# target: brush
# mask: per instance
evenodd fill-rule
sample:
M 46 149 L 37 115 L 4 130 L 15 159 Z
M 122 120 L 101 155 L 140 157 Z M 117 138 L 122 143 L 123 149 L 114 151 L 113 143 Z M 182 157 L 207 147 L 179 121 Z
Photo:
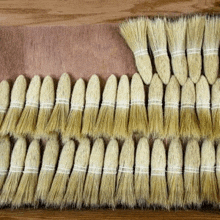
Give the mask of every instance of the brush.
M 215 83 L 213 84 L 212 89 L 211 101 L 212 103 L 212 113 L 213 131 L 213 139 L 219 142 L 220 138 L 220 79 L 217 79 Z
M 12 207 L 17 208 L 18 208 L 25 205 L 28 206 L 33 206 L 34 204 L 34 198 L 35 190 L 37 185 L 38 177 L 38 172 L 40 164 L 40 145 L 38 140 L 33 140 L 29 146 L 26 157 L 25 162 L 25 167 L 18 187 L 15 195 L 12 202 Z
M 148 20 L 148 37 L 150 45 L 150 47 L 153 53 L 155 65 L 157 72 L 159 75 L 161 79 L 164 84 L 168 84 L 170 77 L 171 72 L 170 67 L 170 61 L 167 52 L 167 41 L 165 28 L 164 19 L 158 18 L 153 19 L 155 20 Z
M 201 149 L 201 158 L 200 177 L 201 197 L 202 203 L 209 204 L 216 206 L 218 203 L 218 188 L 216 176 L 215 171 L 215 148 L 213 143 L 209 140 L 204 140 Z
M 182 146 L 180 140 L 177 138 L 172 140 L 169 146 L 168 155 L 168 159 L 167 178 L 168 190 L 169 194 L 168 201 L 169 208 L 175 208 L 175 209 L 184 207 L 183 206 L 184 193 L 183 176 L 182 168 L 183 166 L 183 153 Z
M 96 139 L 93 145 L 90 157 L 89 164 L 88 172 L 86 177 L 83 194 L 83 199 L 85 207 L 98 208 L 99 206 L 99 190 L 101 179 L 102 171 L 104 156 L 104 142 L 101 138 L 97 138 L 99 139 Z
M 204 29 L 205 25 L 205 16 L 196 15 L 189 18 L 187 20 L 187 32 L 186 30 L 187 36 L 187 58 L 189 73 L 189 75 L 193 83 L 197 83 L 199 79 L 201 74 L 202 64 L 201 48 L 202 46 Z
M 196 109 L 199 121 L 199 125 L 201 133 L 201 138 L 211 138 L 212 134 L 212 123 L 210 107 L 210 94 L 209 85 L 206 78 L 202 75 L 196 85 Z
M 38 114 L 39 97 L 40 95 L 41 80 L 39 76 L 37 75 L 35 75 L 32 79 L 29 85 L 26 96 L 26 100 L 25 107 L 21 115 L 17 125 L 16 128 L 16 135 L 26 135 L 33 136 L 36 126 Z
M 134 178 L 135 184 L 135 195 L 138 206 L 142 208 L 145 208 L 150 206 L 150 202 L 149 185 L 149 175 L 150 155 L 150 151 L 148 142 L 147 138 L 144 137 L 139 140 L 136 151 L 135 164 L 135 174 Z
M 140 77 L 136 72 L 132 77 L 131 84 L 131 96 L 130 111 L 128 127 L 128 131 L 129 135 L 136 134 L 140 136 L 148 136 L 148 124 L 147 113 L 145 105 L 145 92 L 143 83 Z
M 72 172 L 70 176 L 65 195 L 61 203 L 61 208 L 68 207 L 73 207 L 79 209 L 81 209 L 83 202 L 83 191 L 85 179 L 86 177 L 87 167 L 89 163 L 90 153 L 90 143 L 89 139 L 85 138 L 82 138 L 79 143 L 79 145 L 76 152 L 74 166 Z
M 46 200 L 52 183 L 58 158 L 59 150 L 59 146 L 56 134 L 47 141 L 43 155 L 42 164 L 39 176 L 36 190 L 34 200 L 34 206 L 36 207 L 40 204 L 38 203 L 45 204 Z
M 74 138 L 78 140 L 80 139 L 82 135 L 81 136 L 82 119 L 84 106 L 85 100 L 85 83 L 83 79 L 81 78 L 77 80 L 73 89 L 71 100 L 71 107 L 70 112 L 68 116 L 66 128 L 64 134 L 63 133 L 63 138 L 68 139 L 70 138 Z
M 116 195 L 115 199 L 117 205 L 122 205 L 123 207 L 134 208 L 136 204 L 135 192 L 134 183 L 133 171 L 134 163 L 134 142 L 131 138 L 127 138 L 124 143 L 121 150 L 120 154 L 119 163 L 119 167 L 117 176 Z
M 46 129 L 47 124 L 50 118 L 51 114 L 53 110 L 54 103 L 55 97 L 54 84 L 53 80 L 50 76 L 46 76 L 43 81 L 41 88 L 40 95 L 40 107 L 37 121 L 35 133 L 35 138 L 39 138 L 37 139 L 44 138 L 48 138 L 48 135 Z
M 75 149 L 75 145 L 74 141 L 70 140 L 64 146 L 61 153 L 59 160 L 58 167 L 49 192 L 47 198 L 46 203 L 46 207 L 52 206 L 53 207 L 60 207 L 63 198 L 66 191 L 66 187 L 69 179 L 69 175 L 73 164 L 74 158 Z
M 218 189 L 218 198 L 220 198 L 220 143 L 218 143 L 216 151 L 216 174 Z M 219 206 L 219 201 L 218 203 L 218 208 Z
M 179 18 L 173 21 L 169 20 L 165 22 L 166 32 L 168 41 L 169 49 L 171 56 L 171 60 L 173 72 L 177 79 L 180 85 L 182 86 L 186 83 L 188 73 L 186 55 L 185 56 L 186 40 L 186 19 L 182 17 Z
M 148 53 L 147 38 L 148 19 L 141 17 L 141 18 L 135 19 L 130 20 L 126 22 L 123 22 L 120 26 L 120 31 L 125 40 L 132 51 L 134 55 L 136 65 L 137 69 L 145 84 L 149 85 L 152 78 L 152 67 L 150 57 Z
M 10 168 L 7 177 L 3 186 L 2 191 L 0 197 L 0 206 L 3 206 L 10 205 L 13 200 L 14 196 L 16 193 L 17 188 L 19 184 L 20 179 L 22 175 L 24 163 L 25 163 L 26 151 L 27 148 L 26 141 L 24 138 L 18 138 L 18 139 L 15 144 L 12 153 L 10 163 Z
M 200 148 L 198 142 L 194 139 L 192 139 L 188 141 L 185 152 L 184 161 L 184 206 L 187 208 L 200 208 L 201 204 L 200 191 L 200 180 L 199 176 L 200 160 Z
M 117 88 L 117 78 L 112 74 L 108 79 L 105 85 L 105 86 L 102 97 L 102 102 L 101 107 L 99 111 L 97 120 L 94 133 L 96 137 L 103 137 L 108 139 L 112 136 L 113 132 L 114 120 L 115 104 Z
M 163 122 L 163 111 L 162 107 L 163 91 L 163 85 L 158 75 L 159 74 L 154 74 L 153 78 L 149 87 L 148 102 L 148 107 L 149 127 L 149 131 L 150 135 L 154 138 L 158 138 L 158 137 L 162 138 L 164 134 L 163 127 L 164 127 Z
M 164 120 L 164 133 L 165 137 L 169 140 L 179 137 L 179 112 L 180 92 L 180 86 L 176 77 L 174 76 L 172 76 L 167 86 L 166 85 L 165 97 L 165 101 Z
M 108 144 L 105 155 L 103 171 L 101 183 L 100 188 L 99 198 L 100 202 L 100 206 L 103 207 L 107 206 L 110 208 L 115 209 L 116 205 L 115 200 L 115 192 L 116 182 L 118 163 L 119 149 L 117 141 L 115 139 L 111 139 L 109 143 Z
M 57 89 L 56 94 L 56 102 L 52 113 L 46 128 L 47 133 L 59 132 L 59 133 L 63 134 L 65 130 L 67 119 L 69 111 L 69 102 L 71 91 L 71 84 L 69 75 L 67 73 L 63 73 L 60 78 L 59 80 Z
M 185 141 L 192 138 L 199 139 L 200 139 L 200 132 L 198 119 L 195 110 L 195 103 L 196 97 L 194 84 L 189 77 L 186 82 L 182 88 L 181 95 L 181 101 L 180 120 L 180 134 L 181 138 Z
M 128 135 L 128 128 L 129 110 L 130 94 L 129 81 L 127 76 L 126 75 L 122 75 L 119 82 L 117 93 L 116 105 L 115 114 L 114 124 L 113 135 L 114 138 L 118 138 L 120 140 L 124 140 Z
M 96 122 L 99 109 L 100 95 L 100 81 L 97 75 L 94 74 L 90 79 L 87 86 L 86 93 L 86 101 L 83 118 L 82 133 L 82 135 L 87 136 L 94 136 L 94 130 Z
M 168 206 L 168 199 L 167 186 L 165 170 L 166 166 L 166 153 L 165 148 L 163 143 L 160 139 L 156 139 L 153 144 L 153 147 L 151 155 L 151 170 L 150 185 L 151 199 L 150 197 L 151 204 L 154 208 L 154 209 L 158 207 L 165 208 L 169 207 Z
M 10 96 L 9 98 L 10 93 L 10 89 L 9 84 L 6 80 L 2 80 L 4 81 L 1 81 L 0 86 L 0 126 L 1 126 L 5 116 L 7 110 L 10 102 Z
M 10 164 L 11 149 L 9 136 L 3 136 L 5 137 L 0 137 L 0 191 L 2 188 L 8 173 L 8 171 Z
M 203 45 L 203 57 L 204 72 L 209 84 L 213 84 L 216 80 L 218 75 L 219 67 L 219 59 L 218 52 L 220 40 L 220 22 L 219 17 L 215 16 L 207 16 L 205 22 L 204 40 Z
M 11 96 L 10 106 L 5 117 L 3 122 L 2 123 L 1 129 L 0 131 L 1 135 L 7 135 L 9 132 L 12 136 L 14 134 L 16 127 L 18 121 L 22 112 L 23 106 L 24 106 L 25 98 L 27 83 L 25 78 L 23 75 L 19 75 L 21 76 L 18 76 L 14 84 L 12 89 Z

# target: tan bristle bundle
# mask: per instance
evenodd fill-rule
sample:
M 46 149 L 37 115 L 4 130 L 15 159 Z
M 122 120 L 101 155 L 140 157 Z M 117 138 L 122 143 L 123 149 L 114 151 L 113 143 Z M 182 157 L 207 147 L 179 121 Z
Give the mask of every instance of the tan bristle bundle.
M 151 200 L 151 205 L 155 208 L 159 207 L 163 208 L 167 208 L 168 206 L 168 199 L 167 186 L 165 170 L 166 166 L 166 153 L 165 148 L 163 143 L 160 139 L 156 139 L 154 142 L 152 151 L 151 156 L 151 170 L 150 187 L 151 197 L 150 202 Z
M 26 100 L 25 107 L 23 111 L 16 127 L 16 135 L 29 135 L 33 136 L 34 134 L 35 129 L 37 121 L 38 113 L 39 98 L 40 94 L 41 80 L 39 76 L 37 75 L 35 75 L 32 79 L 29 85 L 26 96 Z
M 68 114 L 67 125 L 65 131 L 63 135 L 63 138 L 74 138 L 78 140 L 81 138 L 81 134 L 82 120 L 83 112 L 85 101 L 85 83 L 83 79 L 81 78 L 77 80 L 74 86 L 71 99 L 71 107 L 69 115 Z
M 150 201 L 149 182 L 149 175 L 150 155 L 150 151 L 148 142 L 147 138 L 144 137 L 139 140 L 137 147 L 135 161 L 135 174 L 134 178 L 135 184 L 135 195 L 138 206 L 142 208 L 145 208 L 150 206 Z
M 187 59 L 189 71 L 189 75 L 193 83 L 197 83 L 199 79 L 201 74 L 202 64 L 201 48 L 202 46 L 204 29 L 205 25 L 205 16 L 196 15 L 192 17 L 187 19 L 187 32 L 186 30 L 187 36 Z
M 148 109 L 149 127 L 149 131 L 150 135 L 154 138 L 162 138 L 164 134 L 163 128 L 164 130 L 163 119 L 163 110 L 162 106 L 163 92 L 163 85 L 158 75 L 159 74 L 154 74 L 154 75 L 149 88 L 148 101 Z
M 216 175 L 218 187 L 218 198 L 220 198 L 220 143 L 219 143 L 216 150 Z
M 12 203 L 12 207 L 17 208 L 18 208 L 25 205 L 29 206 L 33 206 L 34 204 L 34 198 L 35 190 L 37 185 L 38 177 L 38 172 L 40 164 L 40 145 L 38 140 L 33 140 L 30 145 L 28 149 L 25 161 L 25 167 L 18 187 L 14 198 L 13 199 Z
M 127 138 L 129 139 L 126 139 L 123 145 L 120 153 L 119 164 L 118 172 L 117 176 L 116 197 L 115 196 L 116 204 L 118 205 L 122 205 L 123 207 L 134 208 L 136 204 L 135 192 L 133 175 L 134 157 L 134 142 L 131 138 Z
M 179 82 L 179 83 L 182 87 L 186 82 L 188 73 L 187 62 L 185 54 L 186 42 L 186 19 L 182 17 L 178 19 L 173 21 L 170 20 L 165 22 L 166 31 L 168 40 L 169 50 L 171 54 L 171 59 L 172 67 L 174 74 Z
M 75 157 L 75 161 L 71 175 L 68 182 L 67 189 L 61 204 L 61 208 L 68 207 L 73 207 L 79 209 L 82 207 L 83 201 L 83 194 L 84 184 L 86 176 L 87 171 L 87 167 L 89 163 L 90 153 L 90 143 L 89 139 L 85 138 L 82 138 L 77 149 Z
M 145 105 L 145 92 L 143 83 L 140 77 L 136 72 L 132 77 L 131 84 L 131 94 L 130 113 L 129 118 L 128 131 L 129 135 L 136 134 L 140 136 L 148 136 L 148 124 L 147 113 Z
M 24 106 L 26 91 L 27 83 L 25 78 L 23 75 L 19 75 L 21 76 L 18 76 L 13 86 L 11 94 L 10 106 L 5 117 L 1 127 L 0 133 L 3 135 L 5 135 L 9 133 L 12 134 L 14 134 L 16 127 L 18 121 L 22 112 L 23 106 Z
M 10 102 L 10 96 L 9 98 L 10 92 L 10 88 L 9 84 L 6 80 L 2 80 L 4 81 L 1 81 L 0 86 L 0 126 L 1 126 L 5 116 L 7 110 Z
M 214 145 L 211 141 L 207 140 L 204 140 L 204 141 L 201 148 L 201 162 L 200 173 L 201 199 L 202 203 L 216 205 L 218 202 L 218 188 L 216 176 L 215 171 L 215 149 Z
M 21 177 L 22 176 L 23 168 L 25 163 L 26 151 L 27 148 L 26 141 L 24 138 L 19 138 L 15 144 L 15 145 L 12 152 L 10 164 L 10 168 L 6 179 L 1 192 L 0 199 L 0 206 L 10 205 L 13 200 L 15 194 Z
M 37 188 L 36 189 L 34 201 L 36 207 L 37 205 L 38 207 L 39 203 L 45 204 L 53 179 L 58 158 L 59 150 L 59 146 L 58 141 L 56 136 L 54 137 L 53 137 L 47 141 L 45 149 L 43 155 L 42 164 L 38 180 Z
M 63 73 L 60 78 L 59 80 L 57 89 L 56 94 L 56 103 L 48 123 L 46 129 L 48 133 L 59 132 L 62 134 L 64 133 L 66 125 L 67 119 L 69 112 L 69 103 L 71 91 L 71 84 L 70 77 L 67 73 Z M 59 117 L 59 121 L 58 119 Z
M 199 176 L 200 160 L 200 149 L 199 145 L 197 141 L 192 139 L 188 141 L 185 152 L 184 163 L 184 192 L 185 190 L 184 197 L 184 206 L 187 208 L 198 208 L 201 206 L 200 191 L 200 180 Z
M 113 133 L 114 121 L 115 103 L 116 99 L 117 85 L 117 78 L 112 74 L 108 79 L 105 85 L 104 92 L 103 90 L 102 103 L 99 112 L 96 124 L 95 130 L 94 132 L 96 137 L 100 137 L 109 138 L 111 137 Z
M 127 76 L 126 75 L 122 75 L 119 82 L 117 93 L 116 105 L 115 114 L 114 124 L 113 135 L 114 137 L 119 139 L 120 140 L 124 140 L 128 135 L 128 125 L 129 111 L 130 95 L 130 91 L 129 80 Z
M 92 149 L 89 162 L 89 166 L 85 182 L 83 193 L 83 197 L 84 205 L 87 207 L 95 208 L 99 207 L 99 190 L 101 179 L 102 171 L 104 156 L 104 141 L 100 138 L 98 138 L 94 143 Z
M 87 136 L 94 136 L 94 130 L 96 122 L 99 109 L 100 95 L 100 81 L 98 76 L 94 74 L 90 79 L 87 86 L 86 93 L 86 101 L 83 118 L 82 133 L 82 135 Z
M 180 86 L 175 76 L 172 76 L 166 88 L 165 95 L 165 104 L 164 123 L 164 133 L 165 137 L 169 140 L 174 138 L 178 138 L 179 136 L 179 112 L 180 92 Z
M 168 158 L 167 179 L 169 196 L 168 201 L 169 208 L 173 208 L 177 209 L 178 208 L 182 208 L 184 204 L 183 203 L 184 195 L 183 174 L 182 170 L 183 166 L 183 152 L 181 143 L 179 139 L 173 139 L 170 144 L 168 152 Z
M 170 61 L 167 52 L 167 41 L 165 28 L 164 19 L 158 18 L 153 19 L 155 20 L 148 20 L 148 36 L 151 49 L 153 53 L 155 66 L 158 73 L 161 79 L 164 84 L 168 84 L 170 77 L 171 72 L 170 67 Z
M 192 139 L 190 138 L 200 139 L 200 133 L 199 124 L 195 110 L 195 103 L 196 99 L 195 88 L 193 83 L 189 77 L 187 81 L 182 88 L 181 95 L 181 102 L 180 121 L 180 136 L 185 140 Z
M 212 17 L 210 16 L 206 18 L 205 25 L 204 39 L 203 46 L 203 61 L 205 76 L 206 76 L 209 83 L 209 84 L 213 84 L 216 80 L 218 75 L 219 69 L 219 58 L 218 53 L 220 41 L 220 21 L 219 17 Z
M 150 57 L 148 53 L 147 40 L 147 34 L 148 20 L 142 17 L 141 18 L 129 20 L 128 22 L 125 22 L 120 25 L 120 31 L 125 40 L 132 51 L 134 55 L 137 68 L 137 69 L 143 80 L 145 84 L 149 85 L 152 78 L 152 67 Z
M 35 133 L 35 137 L 38 138 L 44 138 L 48 137 L 48 134 L 46 128 L 48 122 L 50 118 L 51 114 L 53 110 L 55 97 L 54 84 L 53 80 L 50 76 L 46 76 L 43 81 L 41 88 L 40 95 L 40 108 L 37 121 Z
M 0 137 L 0 191 L 2 188 L 8 173 L 10 164 L 11 148 L 10 140 L 8 136 L 3 136 L 5 137 Z
M 73 164 L 74 158 L 75 149 L 75 145 L 74 141 L 70 140 L 64 146 L 60 155 L 58 167 L 49 192 L 47 197 L 46 204 L 47 207 L 51 206 L 54 207 L 60 207 L 63 198 L 66 191 L 66 187 L 69 179 L 69 175 Z
M 105 155 L 103 171 L 101 183 L 100 188 L 99 198 L 101 207 L 105 207 L 106 206 L 114 209 L 116 207 L 115 200 L 115 195 L 116 181 L 118 164 L 119 150 L 118 144 L 116 140 L 112 139 L 109 143 L 106 150 Z
M 212 122 L 210 108 L 210 94 L 209 85 L 205 76 L 202 75 L 196 85 L 196 109 L 199 121 L 200 133 L 201 131 L 200 136 L 202 138 L 211 138 L 212 136 Z

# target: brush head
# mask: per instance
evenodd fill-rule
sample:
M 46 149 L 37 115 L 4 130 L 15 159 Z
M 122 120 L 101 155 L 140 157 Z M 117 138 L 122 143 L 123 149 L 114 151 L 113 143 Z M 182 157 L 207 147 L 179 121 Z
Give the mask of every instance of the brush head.
M 8 108 L 10 101 L 9 95 L 10 93 L 10 87 L 8 81 L 4 80 L 2 82 L 1 80 L 0 87 L 0 115 L 4 115 L 2 116 L 0 116 L 1 120 L 0 118 L 0 126 L 3 120 L 3 118 Z

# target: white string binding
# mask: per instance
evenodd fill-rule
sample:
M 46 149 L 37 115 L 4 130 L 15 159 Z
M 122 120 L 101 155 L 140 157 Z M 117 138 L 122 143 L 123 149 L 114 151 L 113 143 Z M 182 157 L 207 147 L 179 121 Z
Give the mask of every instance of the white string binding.
M 178 109 L 179 107 L 179 103 L 175 102 L 165 102 L 165 108 L 174 108 Z
M 119 166 L 118 172 L 123 173 L 128 173 L 133 174 L 133 168 L 123 166 Z
M 8 173 L 8 170 L 3 168 L 1 169 L 0 170 L 0 176 L 5 175 Z
M 62 104 L 69 105 L 69 99 L 61 98 L 56 98 L 56 104 Z
M 195 108 L 195 105 L 190 103 L 181 103 L 181 108 Z
M 220 109 L 220 104 L 212 104 L 212 109 Z
M 177 50 L 179 51 L 175 51 L 171 52 L 171 57 L 185 56 L 185 50 Z
M 33 108 L 38 108 L 38 104 L 39 106 L 38 102 L 31 101 L 27 101 L 26 104 L 26 106 L 35 107 Z
M 40 108 L 49 109 L 53 109 L 54 104 L 52 103 L 47 102 L 49 103 L 44 102 L 46 103 L 40 103 Z
M 115 102 L 107 101 L 103 101 L 101 105 L 102 106 L 106 106 L 113 107 L 114 109 L 115 105 Z
M 42 170 L 49 171 L 54 171 L 55 170 L 55 166 L 53 165 L 43 165 L 42 168 Z
M 210 103 L 196 103 L 196 108 L 206 109 L 210 109 Z
M 6 107 L 0 106 L 0 113 L 5 113 L 7 109 Z
M 24 103 L 16 101 L 12 101 L 10 104 L 10 108 L 18 108 L 23 109 L 23 107 Z
M 116 108 L 122 108 L 129 109 L 129 103 L 125 102 L 117 102 Z
M 75 104 L 71 104 L 71 110 L 74 110 L 83 111 L 84 107 L 83 105 Z
M 23 170 L 23 166 L 12 166 L 14 165 L 10 166 L 10 168 L 9 172 L 18 173 L 22 172 Z
M 139 165 L 136 165 L 135 168 L 135 174 L 149 174 L 149 165 L 148 167 Z
M 116 175 L 117 173 L 117 168 L 104 167 L 103 170 L 103 174 L 109 174 Z
M 217 171 L 220 172 L 220 165 L 217 165 L 216 168 L 216 173 Z
M 165 49 L 159 49 L 155 51 L 153 51 L 154 58 L 156 58 L 160 56 L 167 55 L 167 50 Z
M 142 49 L 135 51 L 134 54 L 135 57 L 146 55 L 148 55 L 148 50 L 146 49 Z
M 185 166 L 184 169 L 184 173 L 192 173 L 199 174 L 199 168 L 192 167 L 188 166 Z
M 145 101 L 143 100 L 134 100 L 136 99 L 132 100 L 131 101 L 130 105 L 144 105 L 145 107 Z
M 98 108 L 99 107 L 99 103 L 93 102 L 86 102 L 85 108 L 90 107 Z
M 88 173 L 96 174 L 101 175 L 102 173 L 102 168 L 94 166 L 89 166 Z
M 214 173 L 215 171 L 215 166 L 207 166 L 201 165 L 201 169 L 200 167 L 201 172 L 210 172 Z
M 151 171 L 151 176 L 165 176 L 165 168 L 152 168 Z
M 88 168 L 80 165 L 75 164 L 73 170 L 74 171 L 81 172 L 85 172 L 86 174 L 87 169 Z
M 187 53 L 188 55 L 191 54 L 201 54 L 201 48 L 189 48 L 191 49 L 187 49 Z
M 70 169 L 62 168 L 63 167 L 59 167 L 58 166 L 57 173 L 69 175 L 70 173 Z
M 176 166 L 168 166 L 167 172 L 169 173 L 182 174 L 182 167 Z
M 148 102 L 148 106 L 153 105 L 163 106 L 162 105 L 162 100 L 156 99 L 149 99 Z
M 211 55 L 218 55 L 218 49 L 214 48 L 210 48 L 206 49 L 203 49 L 203 54 L 204 56 Z
M 25 167 L 24 172 L 23 170 L 24 175 L 25 173 L 29 173 L 38 174 L 38 168 L 34 167 Z

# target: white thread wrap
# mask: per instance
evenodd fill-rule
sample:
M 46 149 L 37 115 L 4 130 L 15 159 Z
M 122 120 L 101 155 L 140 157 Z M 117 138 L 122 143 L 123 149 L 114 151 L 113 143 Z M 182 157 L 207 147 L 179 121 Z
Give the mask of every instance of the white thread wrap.
M 155 51 L 153 51 L 154 58 L 156 58 L 160 56 L 167 55 L 167 50 L 165 49 L 159 49 Z
M 53 165 L 43 165 L 42 168 L 42 170 L 47 171 L 52 171 L 52 173 L 55 169 L 55 166 Z
M 216 172 L 220 172 L 220 165 L 217 165 L 216 168 Z
M 178 174 L 182 174 L 182 167 L 174 166 L 168 166 L 167 172 L 170 173 Z
M 192 173 L 199 174 L 199 168 L 198 168 L 187 166 L 184 167 L 184 172 L 187 173 Z
M 193 54 L 201 54 L 201 48 L 189 48 L 191 49 L 187 49 L 187 53 L 188 55 Z
M 143 100 L 131 100 L 130 106 L 131 105 L 141 105 L 145 106 L 145 101 Z
M 32 174 L 30 173 L 34 174 L 38 174 L 38 168 L 34 167 L 25 167 L 24 171 L 23 172 L 23 173 L 27 173 Z
M 85 172 L 86 174 L 87 169 L 88 168 L 80 165 L 75 164 L 73 170 L 74 171 L 81 172 Z
M 82 111 L 83 111 L 84 107 L 83 105 L 75 104 L 71 104 L 71 110 Z
M 201 172 L 210 172 L 214 173 L 215 171 L 215 166 L 204 166 L 202 165 L 200 169 Z
M 56 98 L 56 104 L 60 104 L 69 105 L 69 99 L 61 98 Z
M 36 102 L 29 100 L 31 101 L 27 101 L 26 104 L 26 106 L 35 107 L 33 108 L 38 108 L 38 102 Z
M 165 168 L 152 168 L 151 171 L 151 176 L 165 176 Z
M 212 109 L 220 109 L 220 104 L 212 104 Z
M 12 101 L 10 104 L 10 108 L 18 108 L 23 109 L 23 107 L 24 103 L 16 101 Z
M 8 171 L 6 168 L 0 168 L 0 176 L 5 175 L 9 172 Z
M 94 166 L 89 166 L 88 173 L 96 174 L 101 175 L 102 173 L 102 168 Z
M 149 99 L 148 102 L 148 106 L 153 105 L 163 106 L 162 105 L 162 100 L 156 99 Z
M 146 49 L 142 49 L 135 51 L 134 54 L 135 57 L 146 55 L 148 55 L 148 50 Z
M 171 57 L 185 56 L 185 50 L 177 50 L 179 51 L 175 51 L 171 52 Z
M 121 166 L 119 166 L 118 172 L 123 173 L 128 173 L 133 174 L 133 168 L 129 167 Z
M 91 107 L 98 108 L 99 107 L 99 103 L 95 102 L 86 102 L 85 108 Z
M 148 167 L 139 165 L 136 165 L 135 168 L 135 174 L 149 174 L 149 165 Z
M 103 101 L 101 105 L 102 106 L 107 106 L 115 108 L 113 107 L 115 107 L 115 103 L 110 101 Z
M 181 108 L 195 108 L 195 105 L 190 103 L 181 103 Z
M 209 48 L 207 49 L 203 49 L 203 54 L 204 56 L 211 55 L 218 55 L 218 49 L 216 48 Z
M 179 103 L 175 102 L 165 102 L 165 108 L 174 108 L 178 109 L 179 107 Z
M 209 109 L 210 107 L 210 103 L 196 103 L 196 108 L 205 109 Z
M 15 173 L 19 173 L 23 171 L 23 166 L 12 166 L 14 165 L 10 166 L 10 168 L 9 172 Z
M 70 169 L 62 168 L 63 167 L 59 167 L 58 166 L 57 173 L 69 175 L 70 173 Z
M 116 175 L 117 173 L 117 168 L 105 167 L 103 169 L 103 174 L 109 174 Z
M 47 109 L 53 109 L 54 104 L 52 103 L 48 103 L 44 102 L 46 103 L 40 103 L 40 108 Z
M 118 108 L 122 108 L 129 109 L 129 103 L 125 102 L 117 102 L 116 108 L 117 107 Z

